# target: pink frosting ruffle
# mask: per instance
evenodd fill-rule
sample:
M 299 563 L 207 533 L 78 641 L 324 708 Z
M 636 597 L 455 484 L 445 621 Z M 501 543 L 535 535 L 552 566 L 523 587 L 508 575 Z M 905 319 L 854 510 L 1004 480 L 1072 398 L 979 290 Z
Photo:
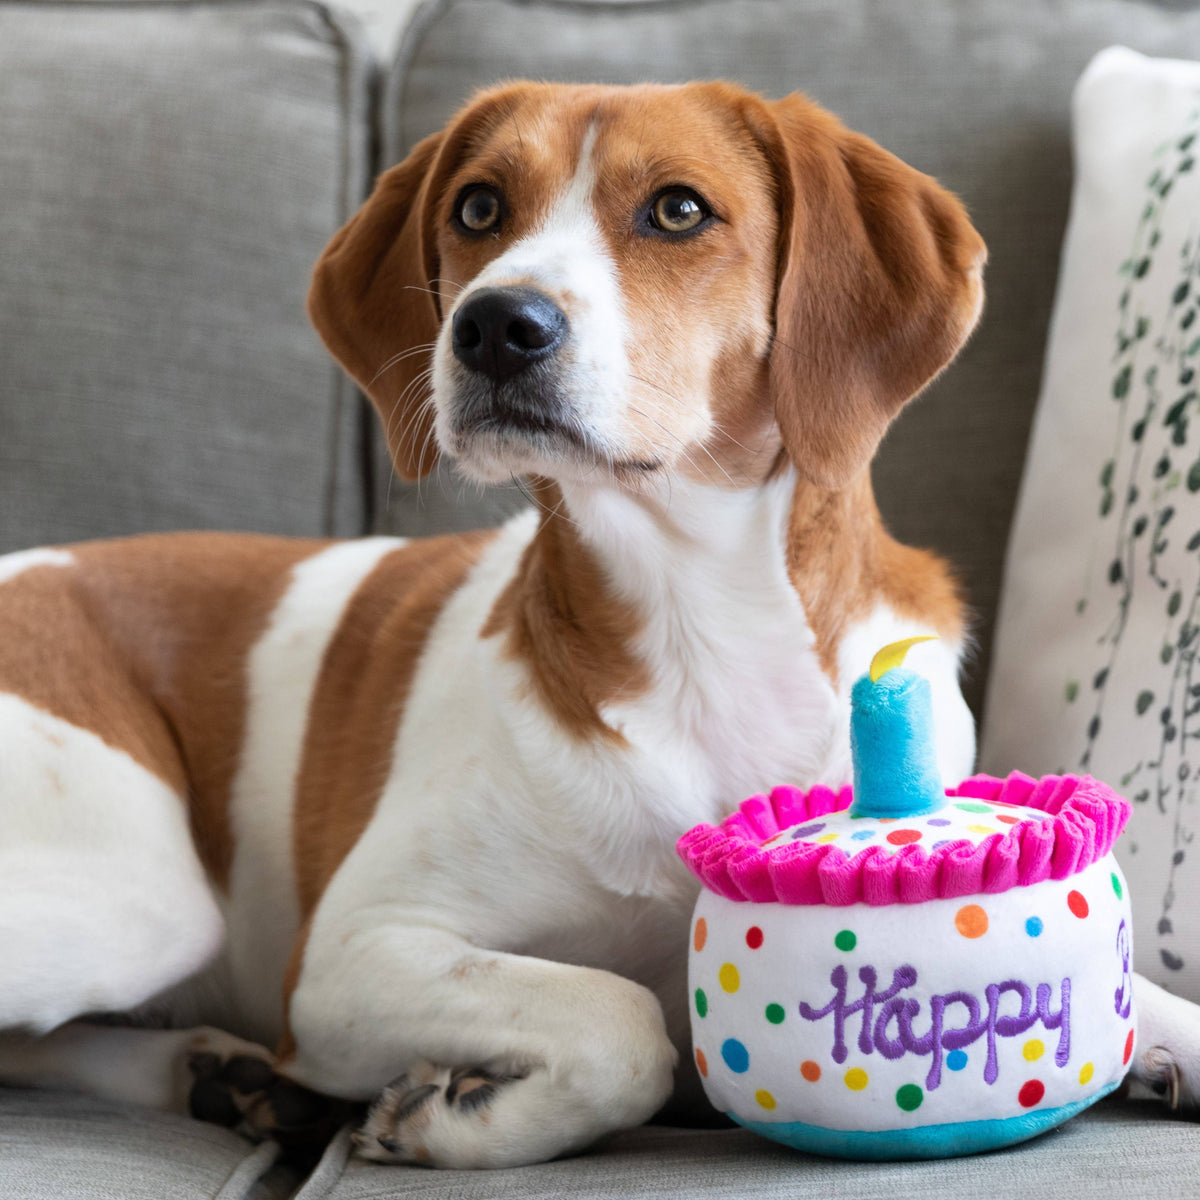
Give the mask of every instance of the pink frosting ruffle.
M 787 786 L 748 799 L 720 825 L 699 824 L 678 840 L 677 849 L 684 862 L 708 889 L 730 899 L 802 905 L 897 904 L 1005 891 L 1011 888 L 1074 875 L 1108 854 L 1129 817 L 1132 806 L 1109 787 L 1090 776 L 1046 776 L 1038 780 L 1017 771 L 1003 779 L 978 774 L 946 792 L 950 797 L 1030 807 L 1051 814 L 1051 819 L 1023 821 L 974 845 L 960 840 L 929 851 L 909 845 L 892 854 L 875 845 L 849 856 L 835 846 L 791 841 L 767 849 L 761 844 L 784 829 L 850 806 L 852 795 L 849 786 L 837 791 L 819 785 L 806 792 Z

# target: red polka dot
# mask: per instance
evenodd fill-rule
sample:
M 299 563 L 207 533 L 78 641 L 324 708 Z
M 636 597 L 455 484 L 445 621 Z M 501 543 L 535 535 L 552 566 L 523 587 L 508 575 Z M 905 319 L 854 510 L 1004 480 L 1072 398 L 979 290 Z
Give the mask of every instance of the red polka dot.
M 700 917 L 697 921 L 695 926 L 693 943 L 695 951 L 699 952 L 703 950 L 707 939 L 707 923 L 705 917 Z
M 695 1054 L 698 1070 L 703 1077 L 707 1077 L 708 1071 L 706 1057 L 701 1049 L 697 1048 Z
M 893 845 L 904 845 L 913 843 L 921 839 L 922 833 L 918 830 L 906 828 L 901 828 L 888 833 L 886 840 Z
M 1019 1103 L 1026 1108 L 1030 1108 L 1038 1104 L 1044 1098 L 1045 1090 L 1043 1083 L 1037 1080 L 1029 1080 L 1021 1087 L 1018 1097 Z
M 1078 890 L 1072 890 L 1068 895 L 1067 900 L 1068 906 L 1073 915 L 1081 919 L 1086 918 L 1089 913 L 1089 906 L 1084 896 Z
M 752 949 L 758 949 L 763 944 L 764 936 L 762 930 L 757 926 L 752 926 L 747 931 L 745 937 L 746 944 Z
M 800 1073 L 805 1080 L 811 1082 L 816 1082 L 820 1080 L 821 1076 L 821 1069 L 818 1063 L 812 1060 L 805 1060 L 800 1067 Z
M 1007 824 L 1014 824 L 1019 823 L 1020 818 L 1009 815 L 998 815 L 996 818 L 997 821 Z
M 1130 1028 L 1126 1040 L 1123 1055 L 1123 1064 L 1128 1064 L 1132 1055 L 1134 1044 L 1134 1031 Z

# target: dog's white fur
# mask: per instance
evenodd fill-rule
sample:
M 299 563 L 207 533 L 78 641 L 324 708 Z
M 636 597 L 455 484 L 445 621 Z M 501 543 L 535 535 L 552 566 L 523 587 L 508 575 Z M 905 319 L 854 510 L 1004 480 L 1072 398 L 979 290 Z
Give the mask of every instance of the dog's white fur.
M 679 1048 L 687 1045 L 685 946 L 696 885 L 674 855 L 675 838 L 696 822 L 720 820 L 739 799 L 783 779 L 837 785 L 849 780 L 848 689 L 880 644 L 928 631 L 881 606 L 841 641 L 836 687 L 818 662 L 814 637 L 784 560 L 792 468 L 761 488 L 739 491 L 675 479 L 622 490 L 581 462 L 548 462 L 501 444 L 455 445 L 450 418 L 459 367 L 451 355 L 444 322 L 434 372 L 439 439 L 481 480 L 517 469 L 553 474 L 562 486 L 565 512 L 622 595 L 651 617 L 638 643 L 654 685 L 602 713 L 628 744 L 614 748 L 570 741 L 530 693 L 525 666 L 503 657 L 497 639 L 478 636 L 535 532 L 534 513 L 507 524 L 435 620 L 396 737 L 395 764 L 368 827 L 333 878 L 315 912 L 289 1014 L 297 1048 L 288 1075 L 323 1092 L 365 1101 L 385 1092 L 362 1138 L 366 1154 L 461 1166 L 523 1164 L 566 1152 L 649 1117 L 671 1096 Z M 41 1034 L 93 1010 L 132 1010 L 151 1002 L 177 1023 L 219 1024 L 224 1031 L 147 1032 L 74 1024 L 38 1041 L 16 1035 L 0 1040 L 0 1078 L 17 1083 L 64 1084 L 181 1110 L 187 1097 L 180 1062 L 199 1047 L 244 1047 L 239 1037 L 270 1044 L 280 1035 L 284 967 L 299 924 L 291 855 L 292 808 L 306 714 L 322 655 L 356 586 L 396 543 L 374 538 L 321 551 L 299 564 L 250 660 L 248 730 L 231 802 L 235 850 L 229 894 L 220 915 L 188 837 L 182 800 L 125 754 L 11 696 L 0 696 L 0 1025 Z M 541 229 L 494 261 L 468 288 L 520 281 L 583 298 L 574 315 L 574 402 L 597 443 L 616 459 L 640 449 L 622 443 L 621 405 L 629 392 L 619 280 L 591 215 L 591 132 L 576 176 Z M 1200 1032 L 1195 1011 L 1140 980 L 1141 1072 L 1148 1083 L 1176 1071 L 1183 1100 L 1200 1079 Z M 941 772 L 949 785 L 972 770 L 974 729 L 956 680 L 962 646 L 941 641 L 914 649 L 911 662 L 932 680 Z M 497 1077 L 487 1116 L 443 1103 L 405 1109 L 415 1088 L 444 1089 L 461 1066 Z M 70 561 L 61 551 L 34 551 L 0 560 L 0 587 L 33 566 Z

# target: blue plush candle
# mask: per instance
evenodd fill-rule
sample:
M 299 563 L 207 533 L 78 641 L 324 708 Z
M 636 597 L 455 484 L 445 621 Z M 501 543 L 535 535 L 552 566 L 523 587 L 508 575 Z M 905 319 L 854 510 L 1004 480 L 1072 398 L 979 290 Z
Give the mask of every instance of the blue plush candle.
M 852 690 L 851 739 L 854 779 L 853 817 L 896 818 L 926 815 L 946 805 L 946 797 L 936 760 L 933 732 L 932 696 L 929 682 L 917 672 L 899 665 L 911 644 L 927 638 L 915 638 L 883 648 L 872 663 L 870 671 L 859 679 Z

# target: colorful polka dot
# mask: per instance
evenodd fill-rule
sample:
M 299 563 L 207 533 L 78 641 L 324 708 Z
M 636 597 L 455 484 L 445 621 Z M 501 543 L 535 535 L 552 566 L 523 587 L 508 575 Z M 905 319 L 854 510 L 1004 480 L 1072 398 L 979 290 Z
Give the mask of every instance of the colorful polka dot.
M 701 917 L 697 920 L 694 932 L 693 944 L 696 952 L 699 952 L 703 950 L 707 940 L 707 923 L 705 917 Z
M 695 1052 L 695 1057 L 698 1070 L 702 1077 L 707 1077 L 708 1073 L 708 1066 L 706 1057 L 702 1049 L 697 1048 Z
M 969 1060 L 967 1055 L 962 1049 L 956 1049 L 949 1052 L 946 1058 L 946 1064 L 949 1069 L 953 1071 L 962 1071 L 967 1065 Z
M 868 839 L 875 836 L 877 831 L 873 829 L 863 829 L 852 834 L 852 839 L 859 841 Z
M 766 1006 L 765 1013 L 766 1019 L 773 1024 L 779 1024 L 783 1022 L 785 1018 L 785 1010 L 781 1004 L 773 1003 Z
M 926 822 L 928 826 L 939 827 L 949 826 L 952 822 L 946 818 L 931 818 Z
M 972 904 L 964 906 L 958 910 L 955 916 L 955 927 L 962 936 L 972 939 L 983 936 L 987 932 L 989 923 L 985 910 L 979 905 Z
M 981 803 L 959 802 L 954 805 L 959 810 L 971 813 L 990 813 L 993 811 L 990 805 Z
M 726 962 L 718 971 L 718 980 L 723 990 L 731 994 L 738 991 L 740 984 L 740 976 L 737 968 L 734 964 Z
M 998 832 L 991 827 L 980 824 L 972 824 L 967 826 L 968 831 L 980 835 L 986 835 Z
M 1085 897 L 1078 890 L 1072 890 L 1068 895 L 1067 900 L 1068 906 L 1073 915 L 1081 919 L 1086 918 L 1089 913 L 1089 906 Z
M 1011 825 L 1018 824 L 1021 818 L 1006 814 L 996 816 L 996 820 L 999 822 Z
M 844 1076 L 844 1083 L 850 1090 L 857 1091 L 861 1091 L 866 1088 L 869 1079 L 866 1071 L 860 1068 L 855 1067 L 848 1070 Z
M 727 1067 L 735 1073 L 741 1074 L 746 1072 L 749 1067 L 749 1054 L 747 1048 L 739 1040 L 731 1038 L 724 1041 L 721 1047 L 721 1055 Z
M 878 824 L 890 824 L 895 823 L 899 818 L 889 817 L 887 818 L 878 818 Z
M 758 1104 L 763 1108 L 767 1110 L 773 1110 L 776 1106 L 776 1100 L 770 1092 L 764 1089 L 758 1089 L 755 1094 L 755 1098 Z
M 903 828 L 889 832 L 886 839 L 891 844 L 900 846 L 914 843 L 920 840 L 923 835 L 919 830 L 907 828 Z
M 812 1060 L 805 1060 L 800 1067 L 800 1074 L 806 1081 L 815 1083 L 821 1079 L 821 1069 L 819 1064 Z
M 799 827 L 793 830 L 790 835 L 792 840 L 803 838 L 819 833 L 825 829 L 825 822 L 818 822 Z
M 1027 1108 L 1035 1107 L 1043 1098 L 1045 1093 L 1044 1084 L 1037 1080 L 1029 1080 L 1022 1086 L 1018 1094 L 1018 1100 L 1021 1106 Z
M 839 834 L 835 832 L 824 834 L 814 839 L 815 843 L 820 844 L 828 844 L 836 841 L 839 836 Z
M 745 939 L 747 946 L 751 949 L 757 949 L 762 946 L 764 939 L 763 931 L 757 926 L 751 926 L 747 931 L 745 935 Z
M 1128 1064 L 1132 1055 L 1134 1044 L 1134 1032 L 1131 1028 L 1127 1035 L 1123 1053 L 1123 1064 Z
M 896 1103 L 903 1111 L 910 1112 L 915 1111 L 922 1104 L 924 1096 L 922 1089 L 913 1083 L 900 1086 L 896 1093 Z
M 1025 929 L 1028 936 L 1035 938 L 1040 936 L 1043 931 L 1044 927 L 1043 921 L 1037 916 L 1030 916 L 1025 923 Z
M 852 930 L 840 930 L 836 935 L 834 941 L 836 949 L 847 952 L 854 950 L 857 944 L 857 936 Z
M 1022 1053 L 1025 1060 L 1030 1062 L 1035 1061 L 1041 1058 L 1045 1050 L 1044 1043 L 1038 1039 L 1031 1039 L 1025 1043 L 1022 1049 Z
M 1094 1065 L 1091 1061 L 1084 1064 L 1079 1073 L 1079 1082 L 1082 1086 L 1088 1084 L 1094 1076 Z
M 698 988 L 695 992 L 694 1001 L 695 999 L 695 1005 L 698 1015 L 702 1018 L 706 1017 L 708 1009 L 708 1004 L 707 997 L 703 989 Z
M 1111 874 L 1111 881 L 1114 892 L 1118 899 L 1123 899 L 1123 888 L 1119 877 L 1115 872 Z

